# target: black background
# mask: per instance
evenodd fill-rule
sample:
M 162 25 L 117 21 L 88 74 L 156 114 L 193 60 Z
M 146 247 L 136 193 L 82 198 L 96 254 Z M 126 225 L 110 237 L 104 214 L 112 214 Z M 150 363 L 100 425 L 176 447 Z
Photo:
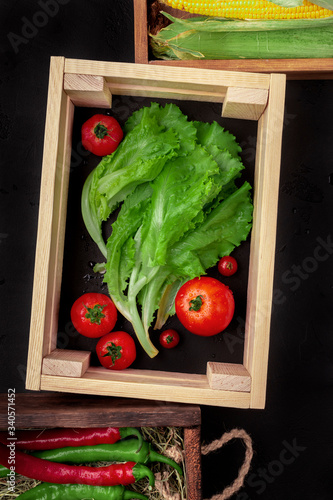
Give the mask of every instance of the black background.
M 332 222 L 333 202 L 333 82 L 328 81 L 288 81 L 287 86 L 283 140 L 271 335 L 266 408 L 262 410 L 240 410 L 202 406 L 202 440 L 207 443 L 235 427 L 243 428 L 252 436 L 255 453 L 245 486 L 233 499 L 306 499 L 327 500 L 332 498 L 333 484 L 332 464 L 333 460 L 333 232 Z M 58 2 L 58 13 L 38 17 L 43 2 L 2 0 L 0 7 L 1 40 L 0 51 L 0 117 L 1 177 L 0 190 L 1 212 L 0 241 L 1 260 L 0 277 L 1 303 L 0 357 L 0 392 L 6 393 L 9 387 L 24 393 L 24 386 L 31 303 L 48 80 L 49 60 L 51 54 L 74 58 L 126 62 L 134 62 L 133 11 L 131 1 L 70 0 Z M 244 455 L 242 443 L 232 442 L 217 453 L 203 459 L 203 497 L 208 498 L 221 491 L 236 475 Z M 252 165 L 255 152 L 255 129 L 244 122 L 238 136 L 243 149 L 244 163 Z M 235 342 L 228 345 L 229 361 L 237 362 L 242 339 L 239 334 Z M 88 270 L 81 270 L 79 287 L 86 287 Z

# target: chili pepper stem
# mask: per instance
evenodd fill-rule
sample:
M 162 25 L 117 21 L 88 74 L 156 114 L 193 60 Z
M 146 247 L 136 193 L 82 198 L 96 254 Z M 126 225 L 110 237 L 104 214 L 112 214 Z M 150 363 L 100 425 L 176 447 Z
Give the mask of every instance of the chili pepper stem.
M 134 465 L 132 472 L 135 479 L 135 481 L 140 481 L 138 480 L 145 478 L 143 477 L 148 477 L 149 483 L 150 486 L 154 486 L 155 482 L 155 477 L 152 471 L 146 466 L 140 463 L 138 463 Z
M 149 455 L 149 462 L 159 462 L 164 463 L 177 470 L 177 471 L 181 476 L 183 475 L 183 471 L 181 467 L 173 460 L 151 449 Z
M 119 428 L 121 439 L 131 436 L 135 436 L 138 438 L 139 446 L 137 450 L 138 453 L 141 450 L 143 442 L 143 437 L 139 430 L 135 428 L 131 427 L 125 427 L 123 428 Z

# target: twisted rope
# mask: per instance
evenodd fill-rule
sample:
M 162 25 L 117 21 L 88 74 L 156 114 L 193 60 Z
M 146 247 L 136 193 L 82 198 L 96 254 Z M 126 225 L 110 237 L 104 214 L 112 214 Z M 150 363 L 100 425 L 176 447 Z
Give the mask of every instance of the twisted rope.
M 246 447 L 244 462 L 240 468 L 238 474 L 238 476 L 233 483 L 225 488 L 222 493 L 213 496 L 210 500 L 225 500 L 229 498 L 243 487 L 245 478 L 249 471 L 253 455 L 252 438 L 242 429 L 234 429 L 229 432 L 223 434 L 220 439 L 214 440 L 210 444 L 202 446 L 201 451 L 203 455 L 206 455 L 221 448 L 225 444 L 235 438 L 242 439 Z

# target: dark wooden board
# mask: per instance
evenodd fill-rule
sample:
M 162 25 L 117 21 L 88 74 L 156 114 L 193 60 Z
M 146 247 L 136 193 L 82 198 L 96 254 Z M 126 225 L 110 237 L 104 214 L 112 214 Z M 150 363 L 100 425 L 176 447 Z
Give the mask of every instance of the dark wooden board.
M 15 428 L 40 426 L 51 427 L 60 427 L 73 426 L 77 427 L 100 426 L 152 426 L 172 426 L 187 427 L 200 425 L 201 419 L 200 406 L 142 400 L 117 398 L 47 393 L 28 393 L 16 394 L 15 401 Z M 0 403 L 0 428 L 7 429 L 8 421 L 8 405 L 7 394 L 1 394 Z

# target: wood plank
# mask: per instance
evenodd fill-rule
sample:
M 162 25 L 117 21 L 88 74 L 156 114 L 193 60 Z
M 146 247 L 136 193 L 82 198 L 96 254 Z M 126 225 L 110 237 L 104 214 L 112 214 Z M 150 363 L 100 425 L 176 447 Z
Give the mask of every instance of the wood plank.
M 252 376 L 251 407 L 263 408 L 265 404 L 269 343 L 274 271 L 278 199 L 284 110 L 285 88 L 285 75 L 272 74 L 268 104 L 258 123 L 258 130 L 254 190 L 254 206 L 253 225 L 251 237 L 246 325 L 246 332 L 244 350 L 244 365 Z
M 41 389 L 48 391 L 66 392 L 81 394 L 95 394 L 107 396 L 135 398 L 193 404 L 205 404 L 213 406 L 225 406 L 239 408 L 249 408 L 250 394 L 236 391 L 217 391 L 210 389 L 206 376 L 181 374 L 183 381 L 179 381 L 179 374 L 164 372 L 147 371 L 146 376 L 142 375 L 141 370 L 126 370 L 126 373 L 113 373 L 98 367 L 90 367 L 82 378 L 61 377 L 42 375 L 41 380 Z
M 111 426 L 123 427 L 128 426 L 141 427 L 168 426 L 177 426 L 181 427 L 200 426 L 201 422 L 201 411 L 199 406 L 137 399 L 130 399 L 94 396 L 83 396 L 79 394 L 62 394 L 41 392 L 37 393 L 29 393 L 16 394 L 15 401 L 16 414 L 15 419 L 15 428 L 44 427 L 88 427 Z M 0 428 L 6 430 L 8 426 L 8 415 L 7 394 L 2 394 L 0 398 Z
M 160 87 L 213 92 L 224 94 L 229 86 L 236 86 L 244 88 L 256 88 L 269 89 L 269 75 L 252 73 L 243 74 L 238 72 L 209 70 L 203 71 L 199 68 L 188 68 L 153 66 L 146 64 L 138 64 L 70 59 L 65 59 L 65 73 L 93 75 L 104 76 L 108 83 L 130 85 L 140 85 L 143 87 Z
M 135 63 L 146 64 L 148 63 L 148 28 L 147 21 L 148 15 L 147 8 L 147 4 L 146 0 L 133 0 L 134 16 L 134 45 Z
M 227 363 L 207 362 L 207 375 L 210 387 L 216 390 L 228 390 L 250 392 L 251 388 L 251 377 L 249 373 L 243 365 L 232 363 Z
M 62 92 L 62 101 L 58 135 L 59 139 L 58 146 L 58 151 L 54 181 L 54 198 L 51 231 L 50 256 L 46 303 L 46 312 L 44 328 L 43 356 L 47 355 L 55 349 L 57 340 L 58 324 L 58 316 L 62 276 L 65 233 L 66 227 L 68 190 L 70 167 L 72 144 L 72 131 L 74 112 L 74 106 L 66 95 Z
M 195 500 L 202 500 L 202 488 L 201 465 L 201 430 L 200 426 L 196 426 L 192 427 L 184 427 L 184 440 L 185 460 L 187 491 L 187 498 Z
M 147 86 L 127 84 L 114 82 L 107 83 L 109 89 L 113 95 L 118 95 L 135 96 L 156 98 L 175 99 L 193 101 L 201 101 L 206 102 L 223 103 L 225 96 L 225 92 L 220 92 L 200 90 L 190 90 L 182 88 L 174 88 L 157 86 Z
M 148 64 L 153 65 L 162 66 L 185 67 L 229 71 L 250 72 L 270 74 L 271 73 L 281 73 L 286 74 L 288 80 L 327 79 L 333 79 L 333 58 L 319 58 L 315 59 L 266 59 L 214 60 L 202 60 L 198 61 L 194 60 L 180 61 L 150 60 Z
M 263 112 L 267 104 L 268 94 L 268 90 L 262 89 L 247 89 L 235 87 L 229 87 L 227 90 L 222 109 L 222 117 L 235 118 L 249 120 L 255 120 L 257 121 Z
M 106 80 L 101 76 L 64 74 L 64 89 L 66 93 L 70 98 L 72 102 L 75 106 L 108 108 L 111 108 L 112 98 L 110 91 L 107 87 Z
M 42 374 L 75 377 L 81 377 L 85 373 L 88 368 L 90 363 L 91 353 L 90 351 L 75 351 L 67 349 L 56 349 L 48 355 L 44 357 L 42 367 Z
M 61 259 L 61 248 L 52 250 L 52 236 L 57 229 L 53 224 L 55 205 L 66 211 L 66 204 L 59 194 L 64 191 L 61 186 L 65 188 L 62 168 L 63 162 L 58 165 L 59 153 L 58 145 L 61 139 L 59 132 L 60 123 L 64 108 L 63 78 L 64 58 L 60 57 L 51 57 L 44 142 L 43 162 L 41 184 L 39 218 L 38 223 L 32 304 L 26 382 L 28 388 L 38 390 L 40 385 L 40 377 L 43 353 L 44 331 L 47 310 L 51 318 L 55 316 L 56 303 L 54 301 L 54 292 L 57 287 L 57 278 L 59 269 L 54 265 Z M 53 275 L 53 290 L 50 298 L 49 280 L 52 279 L 49 275 L 50 268 Z

